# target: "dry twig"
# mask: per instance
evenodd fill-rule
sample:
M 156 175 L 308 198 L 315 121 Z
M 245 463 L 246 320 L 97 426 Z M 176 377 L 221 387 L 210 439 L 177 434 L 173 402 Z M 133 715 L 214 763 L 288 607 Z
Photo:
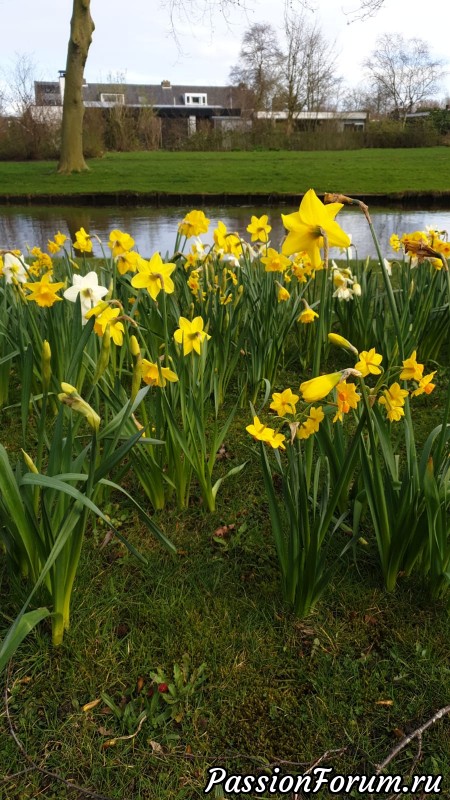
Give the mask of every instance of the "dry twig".
M 4 696 L 6 717 L 10 733 L 16 744 L 26 760 L 31 766 L 15 775 L 7 776 L 1 778 L 1 782 L 9 782 L 15 778 L 30 771 L 35 770 L 48 778 L 62 783 L 69 789 L 96 800 L 111 800 L 111 798 L 83 788 L 76 784 L 63 778 L 59 775 L 48 770 L 40 766 L 30 757 L 18 736 L 14 727 L 11 716 L 9 706 L 9 683 L 11 672 L 11 661 L 10 663 L 6 679 Z
M 381 763 L 376 766 L 376 775 L 379 775 L 385 768 L 396 756 L 402 750 L 412 741 L 417 737 L 419 740 L 419 745 L 420 749 L 419 754 L 416 758 L 416 762 L 420 756 L 422 735 L 425 731 L 443 717 L 450 713 L 450 705 L 447 705 L 438 711 L 428 720 L 421 726 L 403 738 Z

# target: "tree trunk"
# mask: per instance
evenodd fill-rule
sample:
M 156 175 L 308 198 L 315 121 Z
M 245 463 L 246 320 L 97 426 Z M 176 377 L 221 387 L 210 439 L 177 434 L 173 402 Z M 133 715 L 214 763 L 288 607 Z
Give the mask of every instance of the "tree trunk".
M 82 89 L 84 74 L 84 68 L 95 27 L 90 14 L 90 0 L 73 0 L 73 10 L 71 22 L 71 31 L 68 47 L 65 80 L 62 121 L 60 158 L 57 172 L 67 174 L 73 172 L 79 172 L 88 169 L 83 154 L 83 143 L 82 139 L 84 108 L 82 97 Z

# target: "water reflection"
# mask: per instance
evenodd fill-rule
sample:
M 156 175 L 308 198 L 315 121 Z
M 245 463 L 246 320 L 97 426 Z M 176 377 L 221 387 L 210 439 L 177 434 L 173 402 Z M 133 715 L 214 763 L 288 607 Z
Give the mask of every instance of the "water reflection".
M 164 255 L 173 251 L 178 223 L 192 206 L 163 208 L 129 207 L 118 208 L 26 206 L 0 206 L 0 249 L 33 247 L 37 245 L 45 249 L 48 241 L 59 230 L 74 239 L 76 231 L 82 227 L 92 234 L 96 234 L 106 247 L 110 231 L 116 228 L 128 232 L 135 240 L 137 248 L 146 258 L 158 250 Z M 389 246 L 389 238 L 393 232 L 400 234 L 424 228 L 428 224 L 440 230 L 450 230 L 450 210 L 441 211 L 385 209 L 374 209 L 371 214 L 383 250 L 389 258 L 394 254 Z M 208 244 L 213 242 L 212 232 L 218 221 L 222 220 L 230 231 L 235 231 L 245 238 L 249 238 L 246 229 L 252 214 L 259 216 L 268 212 L 265 207 L 241 206 L 203 209 L 211 221 L 210 232 L 200 238 Z M 337 218 L 342 228 L 351 235 L 359 257 L 375 256 L 375 250 L 364 216 L 357 209 L 344 209 Z M 286 206 L 270 210 L 269 221 L 272 226 L 271 243 L 273 247 L 278 248 L 284 236 L 280 213 L 290 213 L 298 209 Z M 101 246 L 94 239 L 94 253 L 101 256 Z

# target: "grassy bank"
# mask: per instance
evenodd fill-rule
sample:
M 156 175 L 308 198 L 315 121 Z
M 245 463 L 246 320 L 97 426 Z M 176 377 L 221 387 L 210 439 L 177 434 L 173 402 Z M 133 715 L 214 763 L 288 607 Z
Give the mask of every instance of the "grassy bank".
M 324 764 L 344 774 L 370 774 L 402 738 L 447 703 L 449 618 L 442 603 L 431 603 L 417 578 L 402 579 L 396 593 L 389 596 L 382 588 L 373 540 L 359 551 L 358 564 L 348 552 L 324 599 L 306 622 L 297 621 L 280 600 L 278 568 L 260 471 L 244 429 L 249 417 L 246 409 L 239 414 L 230 433 L 230 456 L 236 463 L 250 458 L 244 481 L 226 483 L 216 514 L 207 514 L 196 501 L 185 512 L 170 508 L 158 515 L 158 521 L 176 545 L 179 553 L 173 558 L 160 549 L 126 508 L 108 508 L 124 534 L 148 557 L 149 565 L 142 567 L 115 540 L 102 549 L 104 528 L 89 533 L 73 599 L 73 626 L 58 651 L 49 645 L 49 632 L 43 626 L 24 643 L 12 664 L 8 678 L 11 721 L 27 752 L 40 767 L 111 800 L 164 800 L 192 800 L 203 797 L 207 767 L 222 766 L 232 773 L 264 774 L 264 769 L 282 759 L 284 772 L 300 772 L 327 751 L 331 751 Z M 206 662 L 205 683 L 192 694 L 182 719 L 155 728 L 147 720 L 138 731 L 138 717 L 149 682 L 149 672 L 161 666 L 168 676 L 187 653 L 193 670 Z M 0 776 L 20 774 L 0 784 L 0 796 L 16 800 L 41 796 L 49 800 L 68 800 L 79 795 L 35 769 L 20 775 L 28 766 L 12 737 L 5 713 L 0 718 Z M 445 719 L 425 733 L 418 773 L 443 774 L 443 791 L 450 785 L 449 726 Z M 422 417 L 427 429 L 438 420 L 444 398 L 445 374 L 434 396 L 421 399 Z M 413 744 L 398 756 L 390 771 L 408 776 L 417 749 Z M 3 615 L 14 614 L 11 598 L 19 591 L 2 575 Z M 11 447 L 19 438 L 14 410 L 3 413 Z M 236 525 L 220 544 L 217 528 Z M 340 532 L 332 546 L 336 556 L 346 539 Z M 115 715 L 104 697 L 118 707 Z M 85 710 L 84 705 L 96 700 L 99 704 Z
M 380 195 L 385 199 L 390 195 L 416 195 L 438 196 L 449 191 L 447 176 L 450 172 L 450 149 L 443 147 L 418 149 L 389 149 L 328 152 L 289 152 L 285 151 L 205 153 L 201 152 L 149 152 L 109 153 L 101 159 L 90 160 L 88 173 L 58 176 L 54 162 L 5 162 L 0 165 L 1 179 L 0 194 L 2 199 L 37 197 L 56 200 L 59 196 L 132 194 L 210 195 L 249 196 L 258 194 L 268 197 L 275 194 L 300 195 L 313 186 L 318 192 L 335 191 L 358 195 Z

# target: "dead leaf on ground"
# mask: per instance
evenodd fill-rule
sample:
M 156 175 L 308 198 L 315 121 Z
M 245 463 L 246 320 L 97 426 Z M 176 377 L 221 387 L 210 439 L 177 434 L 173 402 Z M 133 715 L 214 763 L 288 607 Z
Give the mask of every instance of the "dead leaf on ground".
M 157 742 L 153 740 L 150 739 L 146 741 L 151 747 L 153 753 L 162 754 L 164 753 L 164 750 L 160 743 Z
M 109 543 L 112 539 L 113 537 L 113 533 L 111 529 L 108 529 L 108 530 L 102 542 L 99 547 L 100 550 L 104 549 Z
M 374 625 L 378 625 L 379 622 L 377 618 L 369 614 L 365 614 L 363 619 L 365 624 Z
M 231 458 L 231 456 L 226 447 L 223 443 L 222 445 L 219 449 L 216 454 L 216 459 L 217 461 L 229 459 Z
M 214 536 L 220 538 L 224 538 L 228 536 L 235 530 L 236 526 L 235 524 L 230 524 L 228 525 L 223 525 L 218 527 L 214 532 Z
M 108 729 L 103 726 L 100 726 L 97 730 L 98 733 L 102 736 L 112 736 L 114 732 L 112 729 Z

